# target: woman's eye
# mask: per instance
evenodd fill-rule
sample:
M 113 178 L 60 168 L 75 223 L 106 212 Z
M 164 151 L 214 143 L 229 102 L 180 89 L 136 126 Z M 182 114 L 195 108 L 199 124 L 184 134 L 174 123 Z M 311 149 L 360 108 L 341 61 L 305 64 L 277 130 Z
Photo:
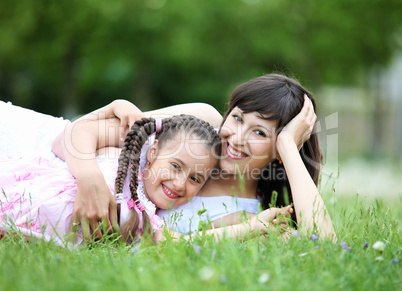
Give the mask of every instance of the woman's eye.
M 233 115 L 233 118 L 238 122 L 242 122 L 242 118 L 236 115 Z
M 260 136 L 262 137 L 266 137 L 266 135 L 263 131 L 259 130 L 256 130 L 255 133 Z
M 190 177 L 191 180 L 197 183 L 200 183 L 201 182 L 200 179 L 194 176 Z

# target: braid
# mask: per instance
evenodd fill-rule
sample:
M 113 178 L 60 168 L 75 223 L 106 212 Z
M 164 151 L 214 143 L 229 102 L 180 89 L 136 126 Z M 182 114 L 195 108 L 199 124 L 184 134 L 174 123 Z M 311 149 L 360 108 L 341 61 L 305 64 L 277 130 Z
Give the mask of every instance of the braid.
M 127 176 L 128 168 L 130 171 L 130 182 L 129 186 L 132 198 L 135 202 L 138 198 L 137 192 L 138 182 L 138 175 L 141 151 L 142 147 L 150 135 L 154 133 L 156 128 L 155 119 L 151 118 L 143 118 L 135 122 L 127 136 L 124 142 L 118 162 L 118 167 L 117 176 L 115 182 L 115 193 L 123 193 L 124 182 Z M 156 139 L 158 139 L 158 144 L 160 148 L 168 141 L 173 139 L 180 132 L 182 132 L 197 136 L 200 140 L 204 140 L 206 145 L 210 147 L 215 157 L 220 156 L 221 144 L 219 136 L 212 126 L 208 123 L 193 116 L 183 114 L 164 119 L 162 123 L 162 127 L 160 132 L 156 133 Z M 135 238 L 138 229 L 139 221 L 139 217 L 136 210 L 132 210 L 129 220 L 125 223 L 121 230 L 122 238 L 126 241 Z M 143 229 L 147 234 L 151 234 L 151 230 L 149 217 L 146 211 L 142 211 L 143 225 Z M 120 203 L 118 202 L 117 206 L 118 218 L 120 222 Z
M 155 119 L 151 118 L 144 118 L 134 123 L 125 140 L 119 159 L 119 165 L 117 175 L 115 182 L 115 193 L 123 193 L 123 187 L 128 171 L 130 165 L 130 182 L 129 186 L 132 200 L 136 201 L 138 198 L 137 192 L 138 182 L 138 178 L 137 173 L 138 173 L 141 148 L 147 139 L 155 130 Z M 139 218 L 137 212 L 133 210 L 128 221 L 123 227 L 121 231 L 123 240 L 127 241 L 130 237 L 132 239 L 135 237 L 139 223 Z M 143 218 L 143 229 L 148 229 L 150 232 L 149 223 L 149 218 L 146 211 L 142 212 Z M 118 218 L 120 221 L 120 212 L 121 210 L 119 202 L 117 206 Z

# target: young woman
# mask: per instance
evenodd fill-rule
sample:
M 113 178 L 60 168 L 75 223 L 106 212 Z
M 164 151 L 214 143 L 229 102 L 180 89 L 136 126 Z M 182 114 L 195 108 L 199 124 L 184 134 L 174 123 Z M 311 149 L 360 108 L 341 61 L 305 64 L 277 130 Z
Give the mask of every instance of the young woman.
M 317 185 L 322 154 L 316 134 L 310 136 L 316 119 L 313 96 L 296 81 L 281 75 L 272 74 L 256 78 L 239 86 L 234 92 L 229 103 L 229 109 L 224 116 L 219 136 L 223 139 L 221 166 L 222 172 L 208 180 L 197 196 L 211 199 L 213 205 L 218 205 L 213 210 L 214 226 L 230 225 L 240 223 L 243 210 L 257 211 L 243 206 L 230 212 L 226 211 L 221 199 L 232 196 L 257 201 L 259 194 L 263 209 L 268 208 L 274 190 L 278 193 L 277 205 L 285 205 L 285 193 L 289 193 L 289 201 L 293 202 L 298 225 L 305 232 L 315 230 L 323 237 L 336 238 L 331 221 L 322 199 L 317 190 Z M 108 120 L 92 120 L 88 117 L 69 128 L 57 138 L 54 144 L 54 150 L 61 158 L 65 158 L 73 174 L 80 185 L 74 207 L 73 215 L 89 222 L 93 230 L 101 219 L 107 219 L 112 223 L 114 219 L 109 210 L 113 200 L 92 158 L 97 150 L 105 146 L 98 143 L 95 135 L 86 128 L 92 127 L 103 128 L 102 124 Z M 143 114 L 134 106 L 121 106 L 120 101 L 94 112 L 95 119 L 112 117 L 117 116 L 121 121 L 121 129 L 131 125 L 132 120 L 144 115 L 176 113 L 179 109 L 183 113 L 201 112 L 197 106 L 185 105 L 178 109 L 160 110 Z M 202 110 L 203 118 L 216 123 L 218 118 L 214 110 Z M 184 215 L 184 221 L 192 217 Z M 119 134 L 115 132 L 113 136 L 117 139 Z M 89 155 L 89 159 L 83 160 Z

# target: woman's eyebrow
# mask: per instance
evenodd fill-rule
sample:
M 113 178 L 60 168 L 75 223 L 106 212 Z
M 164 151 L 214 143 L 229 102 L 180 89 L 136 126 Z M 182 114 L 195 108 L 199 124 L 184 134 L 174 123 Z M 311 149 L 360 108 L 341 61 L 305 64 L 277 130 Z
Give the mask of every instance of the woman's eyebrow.
M 256 126 L 261 127 L 267 130 L 268 132 L 272 133 L 275 131 L 273 131 L 265 126 L 266 125 L 256 124 Z M 270 120 L 268 119 L 262 115 L 256 117 L 258 117 L 258 118 L 265 121 Z
M 238 114 L 243 116 L 243 114 L 242 110 L 241 110 L 237 108 L 236 108 L 231 111 L 233 111 Z
M 263 128 L 267 131 L 272 134 L 273 132 L 273 131 L 269 129 L 265 126 L 258 124 L 255 126 Z

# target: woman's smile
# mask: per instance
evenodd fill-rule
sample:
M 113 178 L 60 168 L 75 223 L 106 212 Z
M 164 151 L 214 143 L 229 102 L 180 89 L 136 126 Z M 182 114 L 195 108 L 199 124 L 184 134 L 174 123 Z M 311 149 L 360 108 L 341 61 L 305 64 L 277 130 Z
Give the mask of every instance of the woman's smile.
M 238 160 L 243 159 L 248 157 L 248 155 L 242 151 L 238 149 L 233 146 L 228 142 L 226 144 L 226 152 L 227 156 L 231 158 L 231 159 Z

